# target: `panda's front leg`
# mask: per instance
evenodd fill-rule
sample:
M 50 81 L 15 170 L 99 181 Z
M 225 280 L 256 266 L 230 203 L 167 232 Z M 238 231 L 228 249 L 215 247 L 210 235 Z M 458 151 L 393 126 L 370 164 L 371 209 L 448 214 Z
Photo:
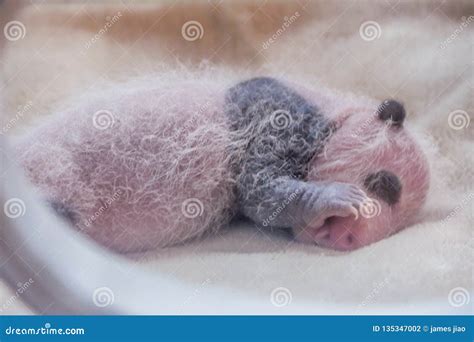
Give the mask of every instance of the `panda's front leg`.
M 333 220 L 337 218 L 346 218 L 352 215 L 354 220 L 358 220 L 358 210 L 361 204 L 368 199 L 366 195 L 358 186 L 352 184 L 336 182 L 308 182 L 284 176 L 266 182 L 259 187 L 249 187 L 250 192 L 240 193 L 241 211 L 259 225 L 292 229 L 297 240 L 304 242 L 316 242 L 323 237 L 322 234 L 327 234 L 327 229 L 324 227 L 328 220 Z

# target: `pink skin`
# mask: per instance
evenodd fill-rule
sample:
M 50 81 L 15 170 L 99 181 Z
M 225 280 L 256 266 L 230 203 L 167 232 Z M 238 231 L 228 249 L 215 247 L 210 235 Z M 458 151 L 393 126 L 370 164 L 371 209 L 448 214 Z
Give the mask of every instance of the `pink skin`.
M 234 202 L 232 174 L 228 167 L 228 145 L 230 139 L 222 109 L 226 86 L 216 83 L 213 79 L 155 83 L 154 78 L 129 87 L 119 87 L 112 92 L 87 98 L 61 114 L 53 116 L 17 143 L 18 160 L 30 180 L 38 189 L 46 200 L 57 200 L 74 209 L 77 228 L 105 246 L 120 252 L 137 252 L 179 243 L 221 227 L 230 220 Z M 369 244 L 388 236 L 410 224 L 425 199 L 429 181 L 429 170 L 423 154 L 405 128 L 389 127 L 373 115 L 380 103 L 372 100 L 341 94 L 318 87 L 310 91 L 293 85 L 340 126 L 328 143 L 324 154 L 313 159 L 307 182 L 338 182 L 349 183 L 363 190 L 363 179 L 369 173 L 384 169 L 392 172 L 398 176 L 403 186 L 400 201 L 391 207 L 379 199 L 381 210 L 378 216 L 366 218 L 353 207 L 328 213 L 318 221 L 295 233 L 298 240 L 340 250 L 352 250 Z M 110 128 L 100 129 L 94 126 L 93 114 L 105 109 L 113 114 L 114 123 Z M 184 204 L 196 198 L 200 207 L 195 216 L 191 210 L 187 215 Z
M 339 182 L 352 184 L 365 192 L 363 181 L 367 173 L 382 170 L 389 170 L 398 176 L 402 184 L 402 193 L 399 201 L 391 206 L 371 193 L 366 195 L 374 201 L 367 200 L 364 207 L 356 206 L 337 213 L 328 213 L 324 218 L 310 224 L 304 229 L 295 231 L 297 240 L 343 251 L 349 251 L 368 245 L 385 238 L 402 229 L 413 222 L 415 215 L 424 203 L 429 185 L 429 168 L 424 155 L 405 127 L 390 127 L 390 124 L 382 121 L 376 116 L 377 106 L 351 108 L 340 111 L 334 118 L 339 128 L 329 141 L 324 154 L 313 160 L 307 181 L 324 181 Z
M 66 112 L 53 116 L 17 144 L 17 156 L 29 179 L 40 191 L 45 200 L 56 200 L 73 209 L 75 217 L 74 224 L 76 228 L 104 246 L 120 252 L 139 252 L 180 243 L 221 227 L 229 220 L 228 208 L 234 203 L 231 172 L 228 167 L 226 147 L 229 141 L 225 118 L 222 114 L 224 91 L 212 83 L 180 83 L 174 87 L 167 84 L 157 86 L 152 80 L 142 88 L 119 88 L 114 94 L 102 95 L 72 107 Z M 113 115 L 114 123 L 104 130 L 94 126 L 93 114 L 105 109 Z

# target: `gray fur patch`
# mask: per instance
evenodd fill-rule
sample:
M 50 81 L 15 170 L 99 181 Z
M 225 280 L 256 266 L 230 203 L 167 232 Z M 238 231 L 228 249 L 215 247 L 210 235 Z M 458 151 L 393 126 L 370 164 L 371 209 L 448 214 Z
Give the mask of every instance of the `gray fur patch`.
M 226 111 L 230 123 L 231 133 L 239 151 L 233 151 L 236 157 L 232 166 L 236 174 L 239 205 L 241 212 L 245 215 L 257 221 L 266 215 L 282 200 L 275 195 L 274 190 L 288 180 L 302 180 L 307 176 L 309 163 L 313 157 L 321 152 L 334 127 L 322 114 L 316 106 L 311 104 L 294 91 L 277 80 L 265 77 L 261 77 L 242 82 L 231 88 L 228 92 L 226 98 Z

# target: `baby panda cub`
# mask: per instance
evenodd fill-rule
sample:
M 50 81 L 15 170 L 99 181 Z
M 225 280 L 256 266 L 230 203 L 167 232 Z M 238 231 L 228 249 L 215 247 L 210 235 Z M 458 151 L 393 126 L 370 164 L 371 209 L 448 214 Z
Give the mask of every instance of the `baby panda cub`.
M 327 111 L 322 108 L 338 107 L 337 103 L 310 101 L 293 89 L 272 78 L 256 78 L 241 83 L 231 89 L 227 97 L 231 131 L 236 132 L 237 139 L 242 139 L 246 148 L 236 165 L 239 210 L 257 223 L 279 227 L 292 227 L 296 239 L 340 250 L 350 250 L 369 244 L 389 235 L 404 226 L 424 201 L 429 183 L 427 164 L 422 153 L 404 130 L 405 109 L 398 101 L 386 100 L 376 108 L 366 105 L 357 106 L 344 104 L 338 106 L 342 109 Z
M 405 109 L 398 101 L 390 100 L 379 103 L 373 100 L 335 92 L 319 87 L 312 89 L 267 77 L 260 77 L 233 84 L 211 78 L 207 79 L 160 82 L 155 79 L 143 79 L 85 99 L 47 121 L 17 143 L 18 159 L 29 177 L 56 210 L 77 228 L 104 245 L 121 252 L 136 252 L 179 243 L 220 228 L 240 212 L 258 225 L 292 229 L 296 240 L 339 250 L 352 250 L 380 240 L 409 225 L 423 204 L 429 187 L 429 170 L 423 153 L 404 126 Z

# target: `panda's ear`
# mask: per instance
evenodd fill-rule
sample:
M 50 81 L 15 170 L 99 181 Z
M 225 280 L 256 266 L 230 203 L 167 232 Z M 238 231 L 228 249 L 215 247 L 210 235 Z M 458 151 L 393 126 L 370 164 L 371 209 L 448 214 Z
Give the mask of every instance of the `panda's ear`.
M 405 118 L 406 114 L 404 107 L 401 103 L 395 100 L 389 99 L 382 102 L 382 103 L 377 110 L 377 114 L 379 118 L 383 121 L 390 120 L 391 125 L 398 127 L 402 126 L 403 122 Z

